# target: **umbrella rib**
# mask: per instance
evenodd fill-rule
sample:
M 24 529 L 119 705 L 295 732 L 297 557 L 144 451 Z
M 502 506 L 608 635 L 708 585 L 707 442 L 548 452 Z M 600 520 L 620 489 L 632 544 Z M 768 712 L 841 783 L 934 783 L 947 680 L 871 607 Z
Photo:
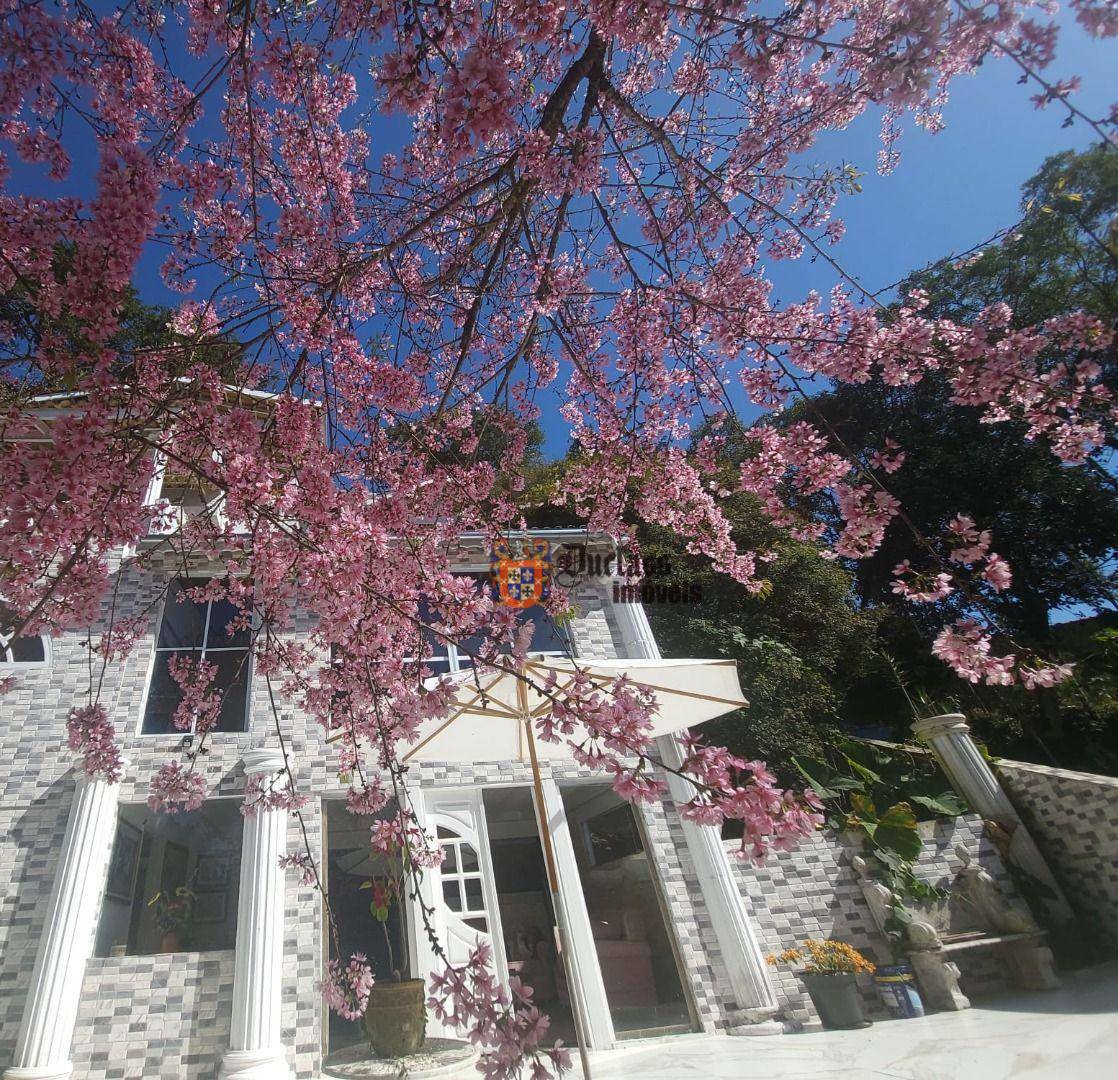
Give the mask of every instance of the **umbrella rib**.
M 484 698 L 492 687 L 504 676 L 503 672 L 498 674 L 487 684 L 483 687 L 475 689 L 469 700 L 463 705 L 436 730 L 402 756 L 401 761 L 406 761 L 413 757 L 420 750 L 443 732 L 480 698 Z
M 739 708 L 749 704 L 745 701 L 730 699 L 718 696 L 648 683 L 630 676 L 622 668 L 615 677 L 596 673 L 592 669 L 593 661 L 589 661 L 587 667 L 579 670 L 601 689 L 617 679 L 624 677 L 631 685 L 661 693 L 673 694 L 716 703 L 731 705 Z M 543 665 L 536 661 L 527 661 L 525 667 L 544 672 L 560 671 L 560 669 Z M 735 661 L 711 661 L 711 666 L 718 664 L 722 666 L 733 665 Z M 533 716 L 542 714 L 541 710 L 546 711 L 546 704 L 533 712 Z M 580 672 L 574 671 L 564 686 L 569 686 L 575 675 Z
M 458 716 L 465 714 L 487 717 L 494 717 L 504 719 L 514 719 L 518 720 L 523 719 L 519 713 L 499 708 L 490 707 L 486 708 L 481 708 L 470 706 L 464 706 L 459 711 Z
M 717 703 L 730 705 L 740 709 L 749 703 L 743 699 L 739 700 L 729 699 L 723 697 L 675 688 L 663 687 L 652 684 L 631 680 L 632 684 L 648 690 Z
M 544 715 L 553 709 L 553 702 L 546 700 L 541 705 L 530 711 L 529 716 L 536 718 Z M 573 676 L 561 685 L 557 683 L 554 689 L 556 692 L 560 692 L 568 688 L 573 683 Z
M 644 682 L 628 677 L 623 671 L 614 678 L 592 674 L 588 677 L 602 688 L 610 682 L 620 678 L 624 677 L 630 685 L 657 692 L 669 694 L 729 705 L 739 708 L 745 706 L 749 703 L 744 700 L 735 700 L 707 694 L 675 688 L 661 686 Z

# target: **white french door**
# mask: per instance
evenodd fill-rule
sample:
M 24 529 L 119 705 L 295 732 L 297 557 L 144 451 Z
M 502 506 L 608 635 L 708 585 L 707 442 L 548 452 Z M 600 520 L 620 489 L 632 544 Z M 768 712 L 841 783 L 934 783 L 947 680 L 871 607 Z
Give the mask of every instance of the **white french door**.
M 434 930 L 451 963 L 463 964 L 480 942 L 488 943 L 492 950 L 495 973 L 506 989 L 508 973 L 481 789 L 471 791 L 428 789 L 413 793 L 414 807 L 424 829 L 440 843 L 445 855 L 442 867 L 424 872 L 423 892 L 425 903 L 434 909 Z M 426 977 L 440 965 L 426 941 L 426 932 L 415 906 L 411 905 L 412 941 L 417 942 L 413 954 L 413 969 Z M 449 1035 L 431 1015 L 428 1024 L 428 1033 Z
M 426 788 L 411 792 L 412 806 L 425 832 L 436 837 L 447 855 L 441 868 L 424 872 L 421 891 L 424 903 L 434 911 L 433 928 L 452 963 L 463 964 L 479 941 L 488 942 L 493 950 L 495 973 L 507 990 L 508 971 L 483 798 L 483 788 L 446 790 Z M 549 824 L 558 870 L 561 912 L 571 953 L 571 975 L 569 992 L 579 997 L 590 1047 L 603 1050 L 614 1044 L 615 1035 L 561 794 L 553 779 L 543 780 L 544 806 L 536 805 L 536 834 L 541 819 Z M 431 948 L 416 904 L 410 903 L 409 912 L 412 971 L 426 977 L 440 965 Z M 441 1025 L 429 1014 L 428 1034 L 450 1036 L 457 1034 Z

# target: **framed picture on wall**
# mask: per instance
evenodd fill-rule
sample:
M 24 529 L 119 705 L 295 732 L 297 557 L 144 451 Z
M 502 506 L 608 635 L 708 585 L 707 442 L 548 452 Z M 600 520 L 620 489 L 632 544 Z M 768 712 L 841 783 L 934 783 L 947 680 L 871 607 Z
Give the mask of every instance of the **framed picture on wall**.
M 135 883 L 136 871 L 141 847 L 142 829 L 124 820 L 119 822 L 111 856 L 106 887 L 106 895 L 127 902 L 131 902 Z
M 161 875 L 161 888 L 169 892 L 186 885 L 188 877 L 190 855 L 190 851 L 187 846 L 171 841 L 167 841 L 164 847 Z
M 198 925 L 208 925 L 225 923 L 228 913 L 228 892 L 224 890 L 201 892 L 196 894 L 194 905 L 194 922 Z
M 224 890 L 228 888 L 230 882 L 233 859 L 231 855 L 215 853 L 204 853 L 199 855 L 196 867 L 194 884 L 198 890 Z

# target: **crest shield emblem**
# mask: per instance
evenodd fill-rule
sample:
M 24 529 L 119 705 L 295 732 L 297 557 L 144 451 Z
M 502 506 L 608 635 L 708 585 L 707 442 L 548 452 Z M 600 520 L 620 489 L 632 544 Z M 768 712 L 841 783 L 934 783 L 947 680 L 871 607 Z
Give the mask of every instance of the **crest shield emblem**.
M 550 593 L 551 579 L 550 544 L 547 540 L 537 539 L 523 544 L 517 543 L 515 552 L 512 544 L 504 540 L 499 541 L 493 546 L 490 562 L 490 575 L 501 602 L 510 607 L 522 609 L 530 607 L 547 598 Z

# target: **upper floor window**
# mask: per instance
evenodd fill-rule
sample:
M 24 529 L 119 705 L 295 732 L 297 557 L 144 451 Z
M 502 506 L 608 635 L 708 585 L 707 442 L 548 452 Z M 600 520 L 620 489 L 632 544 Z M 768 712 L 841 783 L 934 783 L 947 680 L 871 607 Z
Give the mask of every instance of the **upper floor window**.
M 171 673 L 171 661 L 176 655 L 204 661 L 217 669 L 211 687 L 222 699 L 215 731 L 246 731 L 251 661 L 251 636 L 248 628 L 231 628 L 230 623 L 241 615 L 237 607 L 225 599 L 200 602 L 187 595 L 187 591 L 205 585 L 205 580 L 175 579 L 169 587 L 156 643 L 156 653 L 141 730 L 144 735 L 176 733 L 172 718 L 183 697 L 180 686 Z
M 16 615 L 0 605 L 0 664 L 33 665 L 42 665 L 47 663 L 49 656 L 48 638 L 40 635 L 15 635 L 14 630 L 17 623 Z
M 478 653 L 487 639 L 480 635 L 472 635 L 457 642 L 450 642 L 429 631 L 425 631 L 424 639 L 427 650 L 423 661 L 436 675 L 461 670 L 472 666 L 472 656 Z M 528 652 L 533 656 L 568 656 L 571 651 L 570 640 L 565 628 L 555 621 L 554 617 L 539 604 L 518 611 L 518 622 L 532 624 L 532 634 Z M 478 583 L 479 588 L 492 588 L 488 575 L 472 575 Z M 421 614 L 425 624 L 435 621 L 432 614 L 425 610 Z

